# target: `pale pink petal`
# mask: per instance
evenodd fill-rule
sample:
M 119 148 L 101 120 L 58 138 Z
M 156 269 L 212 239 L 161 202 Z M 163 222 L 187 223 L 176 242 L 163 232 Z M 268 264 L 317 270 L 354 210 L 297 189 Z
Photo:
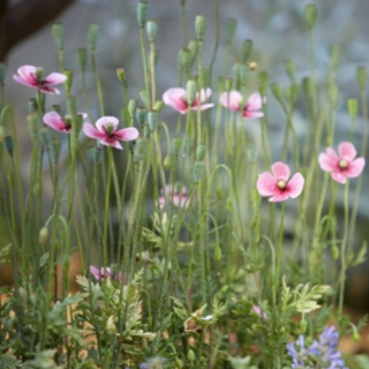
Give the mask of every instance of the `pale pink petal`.
M 139 131 L 134 127 L 129 127 L 116 131 L 114 134 L 114 136 L 121 140 L 128 141 L 136 140 L 139 136 Z
M 360 157 L 355 160 L 349 163 L 348 167 L 345 172 L 346 173 L 348 177 L 353 178 L 358 177 L 362 172 L 365 166 L 365 159 L 362 157 Z
M 113 131 L 117 131 L 116 130 L 119 124 L 119 120 L 116 117 L 112 116 L 105 116 L 98 119 L 95 124 L 97 129 L 101 132 L 105 134 L 106 133 L 109 126 L 113 126 L 114 127 Z
M 17 75 L 13 75 L 13 79 L 17 82 L 26 86 L 33 88 L 38 88 L 38 86 L 35 82 L 33 83 L 29 82 L 21 77 Z
M 213 107 L 215 105 L 211 103 L 208 104 L 206 104 L 200 105 L 200 110 L 206 110 Z M 197 111 L 198 110 L 198 106 L 195 106 L 191 107 L 192 112 L 193 111 Z
M 274 176 L 276 181 L 281 180 L 287 182 L 290 176 L 290 170 L 288 166 L 282 162 L 277 162 L 272 165 L 272 172 Z
M 246 109 L 244 109 L 243 116 L 248 119 L 253 119 L 260 118 L 264 116 L 264 113 L 259 111 L 250 111 Z
M 343 172 L 337 171 L 333 171 L 335 172 L 331 172 L 332 178 L 337 182 L 344 184 L 346 183 L 346 176 Z
M 106 134 L 101 132 L 95 128 L 92 124 L 88 123 L 84 123 L 82 129 L 85 135 L 88 137 L 96 139 L 101 139 L 106 137 L 107 136 Z
M 90 272 L 94 277 L 96 280 L 100 280 L 101 274 L 99 269 L 92 265 L 90 267 Z
M 45 78 L 43 80 L 44 83 L 54 85 L 63 83 L 67 80 L 67 76 L 63 74 L 59 73 L 51 73 Z
M 291 179 L 288 183 L 286 188 L 284 192 L 286 192 L 290 198 L 294 198 L 298 197 L 301 193 L 303 189 L 304 185 L 304 178 L 301 173 L 296 173 Z
M 109 146 L 122 150 L 123 148 L 119 141 L 117 139 L 109 137 L 105 137 L 99 142 L 104 145 Z
M 256 111 L 261 109 L 263 104 L 263 100 L 260 94 L 258 93 L 254 93 L 248 98 L 247 102 L 247 106 L 248 110 Z
M 260 195 L 263 196 L 271 196 L 279 193 L 280 191 L 277 186 L 276 184 L 276 180 L 269 172 L 265 172 L 261 174 L 260 174 L 258 178 L 257 184 L 257 188 Z
M 344 160 L 351 161 L 356 157 L 357 153 L 355 148 L 352 143 L 348 142 L 341 142 L 338 149 L 339 154 L 339 158 Z
M 25 65 L 20 67 L 19 67 L 17 71 L 21 78 L 26 81 L 32 84 L 37 84 L 37 80 L 36 75 L 38 70 L 42 70 L 42 68 L 40 68 L 33 66 L 29 65 Z
M 172 107 L 176 110 L 183 114 L 187 112 L 188 108 L 188 106 L 186 102 L 185 103 L 186 95 L 186 91 L 182 88 L 171 88 L 166 91 L 163 95 L 163 101 L 166 105 L 170 105 Z
M 335 159 L 338 164 L 339 158 L 337 154 L 336 154 L 335 150 L 329 147 L 327 148 L 326 149 L 327 156 L 328 154 L 331 158 L 332 156 L 332 159 Z
M 54 111 L 50 111 L 43 116 L 43 120 L 45 124 L 54 129 L 60 132 L 64 132 L 66 133 L 70 131 L 70 127 L 67 127 L 64 120 L 63 119 L 58 113 Z
M 280 193 L 275 195 L 270 198 L 269 197 L 269 202 L 281 202 L 287 200 L 289 196 L 288 197 L 288 193 L 284 192 L 280 192 Z
M 232 90 L 229 94 L 225 92 L 220 95 L 219 101 L 224 107 L 228 108 L 233 111 L 239 111 L 240 107 L 241 106 L 239 106 L 242 101 L 242 95 L 237 91 L 236 90 Z
M 339 159 L 335 154 L 333 155 L 324 153 L 320 153 L 318 157 L 318 162 L 321 169 L 325 171 L 333 171 L 337 170 Z M 328 153 L 328 148 L 327 151 Z
M 212 93 L 211 89 L 209 88 L 205 89 L 202 89 L 200 92 L 200 101 L 201 103 L 204 102 L 209 99 Z M 196 100 L 199 101 L 199 93 L 196 93 Z
M 40 91 L 41 92 L 45 94 L 60 94 L 60 90 L 44 85 L 40 85 L 38 86 Z

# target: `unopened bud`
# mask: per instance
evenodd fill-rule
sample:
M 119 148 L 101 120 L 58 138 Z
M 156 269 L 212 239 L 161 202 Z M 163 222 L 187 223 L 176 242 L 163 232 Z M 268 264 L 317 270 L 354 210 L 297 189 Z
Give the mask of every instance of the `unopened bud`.
M 49 232 L 47 227 L 46 226 L 42 228 L 39 233 L 39 243 L 40 245 L 44 245 L 48 238 L 48 236 Z
M 161 112 L 164 106 L 164 102 L 160 100 L 156 101 L 156 102 L 154 106 L 154 109 L 152 110 L 156 110 L 159 114 Z
M 63 49 L 64 45 L 64 28 L 63 24 L 59 23 L 57 23 L 52 26 L 52 33 L 54 41 L 59 49 Z
M 142 126 L 147 123 L 147 111 L 146 107 L 143 107 L 141 106 L 136 108 L 136 119 L 138 123 Z
M 125 85 L 126 83 L 126 74 L 124 68 L 118 68 L 116 71 L 117 76 L 119 81 L 120 81 L 122 85 Z
M 253 71 L 257 69 L 258 68 L 258 64 L 255 62 L 250 62 L 248 66 L 251 71 Z
M 146 29 L 148 38 L 150 42 L 154 42 L 156 38 L 157 30 L 157 24 L 155 20 L 148 20 L 148 22 L 146 24 Z
M 315 4 L 307 4 L 305 8 L 305 19 L 308 27 L 311 31 L 314 26 L 318 13 L 317 8 Z
M 198 49 L 198 44 L 196 40 L 191 40 L 188 44 L 187 48 L 189 49 L 191 56 L 191 62 L 193 63 L 197 55 Z
M 306 331 L 307 327 L 307 323 L 304 317 L 303 317 L 301 321 L 300 322 L 300 328 L 302 333 L 304 334 Z
M 253 43 L 252 40 L 245 40 L 242 45 L 242 55 L 241 59 L 243 63 L 246 63 L 252 52 L 253 47 Z
M 140 28 L 143 28 L 145 25 L 147 21 L 148 15 L 148 5 L 147 1 L 140 1 L 137 5 L 137 20 Z
M 179 369 L 182 369 L 184 365 L 182 360 L 177 357 L 175 359 L 175 367 Z
M 163 162 L 163 166 L 164 170 L 169 170 L 171 167 L 171 161 L 172 163 L 171 157 L 170 155 L 166 155 Z
M 78 51 L 78 59 L 80 67 L 80 68 L 83 74 L 86 70 L 87 60 L 87 52 L 85 48 L 80 48 Z
M 91 23 L 88 30 L 88 42 L 90 49 L 94 50 L 96 46 L 97 41 L 99 34 L 99 25 L 95 23 Z
M 195 20 L 195 29 L 197 37 L 200 40 L 202 40 L 205 33 L 206 27 L 206 18 L 202 15 L 198 15 Z
M 195 354 L 193 350 L 191 349 L 189 349 L 187 354 L 187 358 L 191 363 L 195 361 Z
M 195 81 L 193 80 L 188 80 L 186 86 L 186 98 L 189 105 L 192 105 L 195 99 L 197 90 L 197 85 Z
M 218 244 L 215 248 L 214 253 L 214 257 L 216 262 L 219 262 L 221 260 L 222 256 L 222 252 L 220 247 L 219 246 Z
M 235 35 L 237 27 L 237 19 L 233 18 L 231 18 L 226 20 L 226 26 L 225 24 L 226 32 L 226 41 L 227 43 L 231 42 Z

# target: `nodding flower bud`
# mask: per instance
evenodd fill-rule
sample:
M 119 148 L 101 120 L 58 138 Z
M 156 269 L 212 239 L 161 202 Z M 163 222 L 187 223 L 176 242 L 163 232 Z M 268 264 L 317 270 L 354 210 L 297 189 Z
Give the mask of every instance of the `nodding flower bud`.
M 5 129 L 1 124 L 0 126 L 0 145 L 3 142 L 6 136 Z
M 141 106 L 136 108 L 136 119 L 138 123 L 142 126 L 147 122 L 147 111 L 146 107 Z
M 187 48 L 189 49 L 191 56 L 191 63 L 193 63 L 197 55 L 198 49 L 198 44 L 196 40 L 192 40 L 188 43 Z
M 169 170 L 171 167 L 172 160 L 170 155 L 166 155 L 163 161 L 163 166 L 164 170 Z
M 134 119 L 138 103 L 137 100 L 133 99 L 130 99 L 128 105 L 128 109 L 129 115 L 131 119 Z
M 91 23 L 88 30 L 88 42 L 90 49 L 94 50 L 96 46 L 97 41 L 99 34 L 99 25 L 95 23 Z
M 233 79 L 231 78 L 226 78 L 224 83 L 226 92 L 230 92 L 232 89 L 233 83 Z
M 118 68 L 116 71 L 117 77 L 119 81 L 120 81 L 122 85 L 125 85 L 126 83 L 126 74 L 124 68 Z
M 205 163 L 202 161 L 195 161 L 194 166 L 194 173 L 193 171 L 194 177 L 194 183 L 199 183 L 201 179 L 205 169 Z
M 317 8 L 315 4 L 307 4 L 305 8 L 305 19 L 308 27 L 311 31 L 314 26 L 318 13 Z
M 157 128 L 158 122 L 158 112 L 154 110 L 150 110 L 148 113 L 148 124 L 151 130 L 152 131 L 153 131 Z
M 295 80 L 295 67 L 294 63 L 290 60 L 287 60 L 285 63 L 285 67 L 288 75 L 292 83 L 293 82 L 294 84 Z
M 195 81 L 193 80 L 188 80 L 186 86 L 186 96 L 187 102 L 191 105 L 192 105 L 195 99 L 197 90 L 197 85 Z
M 195 20 L 195 29 L 197 37 L 200 40 L 202 40 L 205 33 L 206 27 L 206 18 L 202 15 L 198 15 Z
M 348 105 L 349 114 L 350 114 L 352 120 L 355 120 L 357 116 L 358 110 L 358 103 L 357 99 L 349 99 L 347 103 Z
M 241 58 L 243 63 L 247 62 L 247 61 L 250 56 L 252 52 L 253 47 L 253 43 L 252 40 L 245 40 L 242 45 L 242 56 Z
M 14 141 L 12 137 L 10 136 L 6 136 L 4 142 L 3 142 L 6 149 L 9 155 L 12 157 L 14 152 Z
M 274 82 L 270 85 L 271 89 L 271 90 L 275 98 L 280 102 L 282 102 L 283 101 L 282 96 L 282 94 L 280 86 L 277 82 Z
M 6 67 L 4 63 L 0 63 L 0 84 L 4 84 L 6 72 Z
M 364 66 L 359 66 L 357 69 L 357 81 L 361 91 L 365 90 L 366 89 L 367 79 L 367 74 L 366 67 Z
M 241 84 L 246 84 L 248 76 L 249 70 L 248 66 L 244 64 L 241 64 L 239 67 L 239 76 Z
M 200 144 L 197 146 L 196 153 L 196 160 L 201 161 L 205 158 L 206 154 L 206 146 L 204 144 Z
M 144 27 L 147 21 L 148 15 L 148 5 L 147 1 L 140 1 L 137 5 L 137 19 L 139 27 L 142 28 Z
M 65 87 L 67 95 L 71 94 L 70 93 L 73 82 L 73 72 L 70 70 L 65 70 L 63 73 L 67 78 L 65 82 Z
M 52 26 L 52 34 L 54 41 L 59 49 L 63 49 L 64 45 L 64 28 L 63 24 L 59 23 L 57 23 Z
M 39 243 L 40 245 L 44 245 L 48 238 L 48 233 L 49 235 L 48 228 L 45 226 L 40 230 L 39 235 Z
M 180 68 L 186 69 L 190 68 L 192 59 L 190 50 L 187 48 L 181 48 L 178 55 L 178 63 Z
M 87 151 L 87 154 L 90 158 L 94 165 L 97 165 L 101 163 L 102 159 L 103 150 L 101 148 L 94 146 L 87 148 L 86 153 Z
M 225 24 L 226 30 L 226 41 L 227 43 L 231 42 L 235 35 L 237 27 L 237 19 L 233 18 L 231 18 L 226 20 L 226 26 Z
M 154 42 L 156 38 L 157 30 L 157 24 L 155 20 L 151 20 L 151 19 L 147 21 L 146 26 L 147 35 L 150 42 Z
M 153 111 L 154 110 L 155 110 L 159 113 L 161 112 L 164 106 L 164 102 L 160 100 L 157 100 L 154 105 Z
M 182 138 L 180 137 L 175 137 L 172 144 L 173 146 L 173 152 L 176 157 L 178 157 L 180 151 L 182 146 Z
M 85 48 L 80 48 L 78 51 L 78 59 L 80 67 L 80 68 L 83 74 L 86 70 L 87 60 L 87 52 Z

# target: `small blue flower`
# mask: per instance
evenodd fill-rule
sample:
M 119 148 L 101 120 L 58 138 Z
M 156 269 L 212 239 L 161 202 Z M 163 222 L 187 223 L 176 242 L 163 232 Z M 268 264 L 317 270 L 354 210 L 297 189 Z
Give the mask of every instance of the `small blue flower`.
M 147 358 L 145 363 L 143 363 L 139 364 L 139 368 L 142 369 L 160 369 L 164 368 L 164 365 L 166 361 L 166 358 L 158 356 L 157 357 Z

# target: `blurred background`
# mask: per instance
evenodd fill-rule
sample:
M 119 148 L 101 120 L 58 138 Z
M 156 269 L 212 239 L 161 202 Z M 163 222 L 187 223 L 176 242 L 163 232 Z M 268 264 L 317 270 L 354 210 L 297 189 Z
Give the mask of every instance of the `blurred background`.
M 35 95 L 33 91 L 15 83 L 11 77 L 20 65 L 29 64 L 43 67 L 46 74 L 59 69 L 57 49 L 51 34 L 51 27 L 54 22 L 62 22 L 65 27 L 65 67 L 75 71 L 73 95 L 81 97 L 81 105 L 84 100 L 80 81 L 77 54 L 79 48 L 88 48 L 87 33 L 90 22 L 97 22 L 101 27 L 96 49 L 99 71 L 102 81 L 107 115 L 119 116 L 122 98 L 120 84 L 116 76 L 116 69 L 122 67 L 126 70 L 130 98 L 139 99 L 139 90 L 144 87 L 141 65 L 138 28 L 136 18 L 136 0 L 52 0 L 53 5 L 51 10 L 44 0 L 4 0 L 0 6 L 0 56 L 7 65 L 7 75 L 5 89 L 5 101 L 15 109 L 19 135 L 22 141 L 24 173 L 25 181 L 28 174 L 27 161 L 30 145 L 25 118 L 27 113 L 27 100 Z M 225 36 L 225 23 L 228 18 L 236 18 L 238 25 L 230 56 L 231 65 L 238 61 L 242 42 L 247 39 L 253 40 L 254 48 L 251 60 L 257 62 L 259 70 L 268 70 L 271 82 L 276 81 L 283 86 L 289 83 L 284 64 L 287 58 L 295 62 L 297 80 L 301 81 L 309 72 L 309 41 L 304 16 L 304 6 L 310 2 L 302 0 L 220 0 L 220 45 L 214 71 L 214 80 L 220 75 L 224 56 Z M 328 69 L 331 44 L 337 44 L 340 49 L 340 61 L 336 76 L 340 91 L 337 119 L 336 143 L 348 138 L 350 119 L 347 110 L 347 98 L 360 98 L 356 80 L 356 68 L 360 65 L 367 65 L 369 58 L 369 23 L 366 18 L 369 13 L 369 2 L 364 0 L 325 0 L 316 2 L 319 14 L 315 28 L 317 79 L 323 81 Z M 157 68 L 157 88 L 159 96 L 168 88 L 177 86 L 177 55 L 180 48 L 185 46 L 181 17 L 181 0 L 149 0 L 149 18 L 156 19 L 158 26 L 158 32 L 156 45 L 160 52 Z M 204 66 L 209 64 L 213 53 L 216 34 L 216 0 L 187 0 L 187 16 L 190 40 L 195 38 L 194 21 L 197 14 L 205 15 L 208 21 L 204 45 Z M 369 312 L 369 266 L 368 262 L 350 273 L 348 305 L 358 312 Z M 283 129 L 286 118 L 272 97 L 268 96 L 272 141 L 271 148 L 273 159 L 278 160 L 283 139 Z M 369 238 L 369 197 L 366 192 L 369 171 L 367 167 L 359 210 L 358 245 Z M 99 111 L 92 69 L 89 63 L 87 79 L 94 118 L 98 118 Z M 297 110 L 293 121 L 301 138 L 305 135 L 307 121 L 302 111 Z M 360 146 L 363 121 L 359 115 L 353 142 Z M 176 113 L 164 108 L 162 119 L 169 124 L 176 121 Z M 250 122 L 250 133 L 259 136 L 257 123 Z M 63 103 L 63 95 L 50 98 L 49 103 Z M 4 267 L 0 265 L 0 282 L 5 280 Z M 229 69 L 223 77 L 231 77 L 233 72 Z

